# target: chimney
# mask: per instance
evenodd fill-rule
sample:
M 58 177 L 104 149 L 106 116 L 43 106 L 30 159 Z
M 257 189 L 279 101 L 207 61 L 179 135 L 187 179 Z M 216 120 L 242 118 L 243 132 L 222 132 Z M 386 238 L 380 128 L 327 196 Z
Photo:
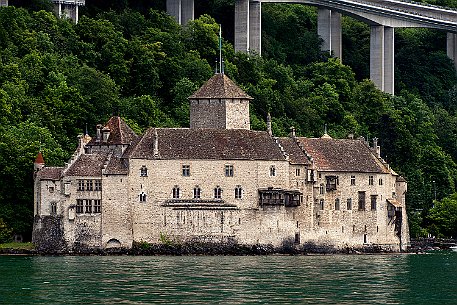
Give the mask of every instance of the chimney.
M 107 143 L 108 139 L 110 135 L 110 129 L 108 127 L 104 127 L 102 130 L 103 143 Z
M 378 146 L 378 138 L 374 137 L 376 138 L 373 138 L 373 150 L 377 157 L 379 158 L 381 157 L 380 154 L 380 146 Z
M 100 142 L 101 140 L 101 131 L 103 127 L 101 124 L 97 124 L 96 129 L 96 142 Z
M 158 157 L 159 156 L 158 143 L 158 137 L 157 128 L 154 128 L 153 139 L 153 153 L 154 157 Z
M 290 128 L 290 137 L 295 138 L 296 136 L 295 128 L 292 126 Z
M 267 116 L 267 131 L 270 136 L 272 136 L 272 132 L 271 117 L 270 113 L 268 113 Z

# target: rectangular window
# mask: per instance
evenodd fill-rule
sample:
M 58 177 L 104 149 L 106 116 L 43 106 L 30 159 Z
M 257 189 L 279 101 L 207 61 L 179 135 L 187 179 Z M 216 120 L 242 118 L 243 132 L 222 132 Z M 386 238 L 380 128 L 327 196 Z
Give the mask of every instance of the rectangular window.
M 373 176 L 369 176 L 369 185 L 374 185 L 374 177 Z
M 49 192 L 53 193 L 54 191 L 54 187 L 49 186 L 51 187 L 48 188 Z
M 89 200 L 85 200 L 85 213 L 89 213 L 88 214 L 92 213 L 92 200 L 88 199 Z
M 77 199 L 76 208 L 76 213 L 80 214 L 83 213 L 83 200 L 81 199 Z
M 182 165 L 182 176 L 186 177 L 190 176 L 190 165 Z
M 365 192 L 363 191 L 359 191 L 358 194 L 358 210 L 361 211 L 365 210 Z
M 347 201 L 347 210 L 352 210 L 352 198 L 348 198 Z
M 324 186 L 322 183 L 319 188 L 319 194 L 322 195 L 324 194 Z
M 314 181 L 314 174 L 313 170 L 309 170 L 308 168 L 307 173 L 307 181 L 310 182 Z
M 324 199 L 320 199 L 320 208 L 319 206 L 320 210 L 324 210 L 324 206 L 325 204 Z
M 377 208 L 377 195 L 371 195 L 371 210 L 376 210 Z
M 89 191 L 93 191 L 93 180 L 86 180 L 86 190 Z
M 225 176 L 228 177 L 233 177 L 234 175 L 234 170 L 233 165 L 225 165 Z
M 356 184 L 355 180 L 355 176 L 351 176 L 350 185 L 355 185 Z
M 296 176 L 300 176 L 300 168 L 296 168 L 296 174 L 295 172 Z
M 337 189 L 338 179 L 338 177 L 336 176 L 326 176 L 326 191 L 328 192 L 333 191 Z
M 379 185 L 383 185 L 383 180 L 381 177 L 379 180 Z
M 95 201 L 94 199 L 94 213 L 101 213 L 101 201 L 100 199 L 96 199 Z
M 57 204 L 56 202 L 52 202 L 51 205 L 51 214 L 54 214 L 54 216 L 57 212 Z
M 84 191 L 84 180 L 78 180 L 78 191 Z
M 180 190 L 178 186 L 175 186 L 173 189 L 172 193 L 173 199 L 179 199 L 180 197 Z
M 235 199 L 242 199 L 243 191 L 241 187 L 242 186 L 237 186 L 235 189 Z
M 220 187 L 216 187 L 214 190 L 214 198 L 217 199 L 221 199 L 221 197 L 222 189 Z
M 201 196 L 201 189 L 199 187 L 195 187 L 197 188 L 194 188 L 194 199 L 199 199 Z
M 101 180 L 95 180 L 95 191 L 101 191 L 102 189 L 102 184 Z
M 340 210 L 340 200 L 341 199 L 337 198 L 335 200 L 335 210 Z

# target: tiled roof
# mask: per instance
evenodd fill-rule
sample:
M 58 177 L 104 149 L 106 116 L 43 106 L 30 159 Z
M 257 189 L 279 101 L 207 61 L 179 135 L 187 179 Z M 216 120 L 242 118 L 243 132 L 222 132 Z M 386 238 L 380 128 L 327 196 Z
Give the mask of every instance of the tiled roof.
M 36 158 L 34 163 L 39 164 L 45 164 L 44 159 L 41 152 L 39 152 Z
M 108 164 L 105 170 L 105 174 L 116 175 L 127 175 L 128 173 L 128 169 L 126 165 L 123 161 L 123 160 L 114 156 L 113 155 L 110 159 Z
M 325 171 L 358 172 L 389 173 L 388 171 L 376 157 L 375 157 L 367 146 L 359 140 L 343 139 L 313 138 L 298 138 L 304 149 L 314 160 L 317 169 Z
M 200 159 L 223 160 L 285 160 L 284 156 L 278 146 L 274 139 L 269 136 L 267 132 L 236 129 L 228 129 L 224 130 L 216 129 L 159 128 L 157 129 L 158 139 L 158 159 Z M 154 159 L 153 145 L 154 141 L 153 136 L 154 132 L 154 128 L 150 128 L 146 132 L 143 137 L 129 155 L 130 158 L 141 158 Z
M 218 73 L 212 77 L 199 89 L 195 93 L 188 98 L 191 99 L 200 99 L 204 98 L 211 99 L 211 98 L 218 99 L 228 98 L 253 99 L 241 89 L 230 79 L 224 74 Z
M 63 167 L 43 167 L 37 174 L 37 179 L 42 180 L 59 180 L 61 177 L 63 169 Z
M 302 164 L 306 165 L 311 163 L 310 162 L 304 153 L 301 149 L 296 142 L 297 141 L 293 138 L 287 137 L 281 137 L 283 138 L 278 138 L 279 144 L 283 147 L 285 151 L 289 156 L 289 162 L 292 164 Z
M 118 116 L 112 116 L 104 127 L 110 129 L 110 134 L 107 142 L 97 141 L 96 137 L 92 138 L 88 145 L 96 145 L 103 144 L 112 145 L 129 144 L 133 142 L 138 137 L 134 131 Z
M 102 168 L 103 168 L 104 164 L 108 157 L 106 153 L 95 153 L 93 154 L 81 154 L 78 158 L 70 167 L 66 172 L 66 176 L 89 176 L 100 177 Z

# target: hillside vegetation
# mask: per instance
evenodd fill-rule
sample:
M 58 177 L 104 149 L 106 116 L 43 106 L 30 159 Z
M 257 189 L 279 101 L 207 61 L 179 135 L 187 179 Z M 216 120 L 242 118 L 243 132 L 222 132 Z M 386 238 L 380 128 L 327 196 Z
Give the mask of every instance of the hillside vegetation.
M 453 64 L 446 56 L 446 33 L 422 29 L 396 29 L 396 96 L 381 93 L 368 79 L 369 53 L 369 27 L 350 18 L 343 19 L 343 63 L 318 50 L 321 43 L 316 30 L 316 8 L 298 5 L 263 4 L 263 57 L 235 53 L 233 47 L 233 0 L 215 0 L 197 1 L 197 12 L 202 15 L 186 27 L 181 27 L 163 11 L 164 1 L 108 1 L 88 1 L 78 24 L 56 18 L 50 10 L 49 1 L 15 1 L 24 8 L 8 7 L 0 9 L 0 188 L 0 243 L 10 239 L 11 232 L 30 238 L 33 216 L 33 160 L 40 149 L 48 165 L 62 165 L 76 148 L 76 136 L 87 129 L 93 136 L 95 124 L 105 122 L 112 114 L 119 114 L 139 133 L 149 126 L 169 127 L 188 126 L 189 111 L 187 98 L 213 74 L 217 57 L 219 23 L 223 23 L 225 73 L 254 98 L 251 107 L 251 124 L 254 129 L 266 129 L 265 119 L 268 112 L 273 116 L 273 134 L 284 137 L 293 125 L 300 136 L 318 137 L 322 134 L 326 123 L 331 137 L 344 138 L 349 134 L 371 138 L 378 137 L 383 156 L 397 172 L 408 180 L 408 203 L 412 234 L 457 235 L 457 196 L 451 196 L 432 209 L 434 197 L 439 200 L 456 193 L 457 171 L 457 79 Z

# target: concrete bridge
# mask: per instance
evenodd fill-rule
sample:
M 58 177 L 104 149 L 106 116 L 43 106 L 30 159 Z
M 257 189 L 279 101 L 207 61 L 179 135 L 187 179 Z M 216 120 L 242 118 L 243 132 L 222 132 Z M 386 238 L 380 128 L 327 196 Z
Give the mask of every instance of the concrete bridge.
M 396 0 L 236 0 L 235 7 L 235 50 L 237 51 L 261 53 L 261 3 L 293 3 L 310 5 L 318 7 L 318 34 L 323 40 L 322 50 L 331 52 L 335 57 L 342 59 L 341 28 L 341 15 L 345 14 L 371 25 L 370 50 L 370 77 L 377 87 L 385 92 L 394 93 L 394 28 L 415 27 L 432 28 L 447 31 L 447 54 L 454 62 L 457 70 L 457 10 L 436 6 Z M 194 18 L 194 0 L 167 0 L 167 11 L 177 19 L 180 24 L 185 24 Z

